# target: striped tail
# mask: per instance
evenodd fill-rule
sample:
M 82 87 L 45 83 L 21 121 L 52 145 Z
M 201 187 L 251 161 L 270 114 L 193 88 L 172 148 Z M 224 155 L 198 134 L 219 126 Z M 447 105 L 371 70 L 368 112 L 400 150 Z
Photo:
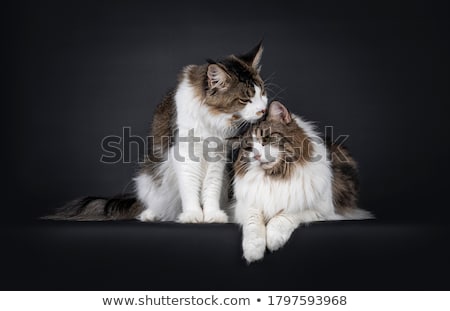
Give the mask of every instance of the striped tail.
M 122 195 L 119 195 L 112 198 L 92 197 L 86 197 L 74 200 L 57 210 L 55 214 L 43 217 L 40 219 L 57 220 L 86 221 L 98 221 L 121 220 L 126 220 L 135 219 L 144 209 L 143 205 L 139 202 L 133 194 L 126 194 Z

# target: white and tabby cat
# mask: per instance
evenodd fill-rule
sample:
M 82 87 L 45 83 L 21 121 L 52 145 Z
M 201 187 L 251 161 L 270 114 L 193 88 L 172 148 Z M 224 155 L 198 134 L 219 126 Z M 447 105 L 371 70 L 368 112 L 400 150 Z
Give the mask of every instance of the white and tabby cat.
M 220 206 L 226 206 L 225 200 L 228 196 L 228 183 L 225 168 L 227 152 L 226 139 L 239 134 L 247 125 L 260 119 L 266 112 L 267 100 L 264 84 L 259 74 L 262 51 L 262 45 L 260 44 L 246 54 L 238 56 L 232 55 L 217 61 L 210 61 L 203 65 L 191 65 L 184 68 L 180 74 L 178 86 L 165 97 L 155 112 L 150 136 L 153 140 L 149 144 L 148 157 L 135 178 L 136 195 L 120 196 L 109 199 L 94 197 L 82 198 L 69 203 L 54 215 L 46 217 L 52 219 L 85 220 L 105 220 L 137 218 L 142 221 L 177 221 L 185 223 L 208 222 L 228 222 L 228 215 Z
M 302 223 L 324 220 L 363 219 L 372 217 L 371 213 L 357 208 L 357 171 L 356 164 L 345 149 L 337 145 L 330 144 L 328 149 L 320 139 L 311 124 L 292 114 L 278 101 L 270 104 L 267 116 L 264 120 L 252 126 L 244 136 L 239 154 L 234 165 L 234 192 L 236 201 L 234 207 L 235 221 L 241 225 L 243 230 L 243 254 L 248 263 L 262 259 L 267 248 L 271 251 L 277 250 L 286 243 L 294 230 Z

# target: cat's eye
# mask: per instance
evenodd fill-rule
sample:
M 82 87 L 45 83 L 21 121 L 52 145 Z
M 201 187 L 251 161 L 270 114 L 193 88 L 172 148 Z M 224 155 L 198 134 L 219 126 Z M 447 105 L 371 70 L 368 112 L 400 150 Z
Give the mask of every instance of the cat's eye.
M 262 140 L 262 145 L 265 145 L 271 142 L 271 137 L 269 136 L 265 137 L 263 137 Z
M 240 103 L 244 105 L 248 104 L 249 103 L 249 99 L 242 99 L 240 98 L 238 99 L 239 103 Z
M 263 145 L 270 144 L 278 144 L 283 140 L 283 136 L 278 133 L 273 133 L 266 135 L 262 137 L 262 143 Z
M 262 144 L 264 145 L 272 143 L 277 143 L 275 142 L 279 141 L 279 137 L 273 136 L 266 136 L 262 138 Z

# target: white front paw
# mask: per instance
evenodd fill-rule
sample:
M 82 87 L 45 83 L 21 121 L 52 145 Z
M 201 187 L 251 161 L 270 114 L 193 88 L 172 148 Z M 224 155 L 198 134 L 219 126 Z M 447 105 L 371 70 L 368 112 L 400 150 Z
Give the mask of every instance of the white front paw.
M 272 252 L 277 250 L 284 246 L 290 237 L 290 236 L 292 232 L 291 230 L 287 230 L 284 228 L 282 228 L 274 223 L 269 222 L 267 226 L 266 234 L 267 244 L 267 248 Z
M 178 217 L 177 222 L 184 223 L 199 223 L 203 222 L 204 217 L 201 209 L 197 209 L 199 210 L 193 210 L 182 212 Z
M 140 215 L 136 217 L 139 220 L 145 222 L 152 222 L 156 220 L 156 216 L 155 215 L 151 210 L 147 209 L 140 214 Z
M 266 243 L 265 239 L 261 238 L 255 238 L 253 239 L 244 239 L 243 244 L 243 253 L 245 260 L 246 258 L 247 263 L 249 263 L 260 260 L 264 257 L 265 247 L 266 249 Z
M 204 210 L 204 221 L 207 223 L 226 223 L 228 222 L 228 218 L 227 214 L 223 211 L 219 209 L 214 209 L 216 210 Z

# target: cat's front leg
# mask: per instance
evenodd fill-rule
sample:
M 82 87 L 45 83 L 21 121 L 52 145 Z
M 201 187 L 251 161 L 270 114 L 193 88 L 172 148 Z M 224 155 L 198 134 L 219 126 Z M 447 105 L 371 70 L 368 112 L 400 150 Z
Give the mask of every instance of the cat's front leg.
M 207 168 L 205 177 L 203 181 L 202 198 L 204 221 L 211 223 L 224 223 L 228 222 L 228 216 L 220 207 L 220 201 L 221 193 L 223 190 L 223 185 L 225 166 L 225 160 L 221 154 L 217 153 L 212 157 L 207 156 L 206 162 Z
M 295 214 L 285 213 L 287 212 L 282 212 L 271 218 L 267 224 L 266 233 L 267 248 L 272 252 L 277 250 L 286 244 L 290 237 L 293 231 L 299 226 L 300 222 L 300 216 Z
M 175 171 L 178 182 L 180 196 L 182 204 L 182 213 L 178 216 L 177 221 L 183 223 L 197 223 L 205 221 L 200 203 L 200 196 L 201 182 L 203 178 L 201 163 L 201 159 L 199 155 L 199 151 L 201 147 L 198 142 L 193 139 L 194 138 L 190 132 L 180 130 L 179 134 L 180 136 L 178 144 L 173 149 L 172 156 L 173 158 Z
M 243 225 L 243 240 L 242 244 L 243 248 L 243 254 L 245 259 L 249 263 L 260 260 L 264 257 L 264 253 L 266 248 L 266 229 L 263 217 L 260 211 L 254 210 L 249 213 Z

